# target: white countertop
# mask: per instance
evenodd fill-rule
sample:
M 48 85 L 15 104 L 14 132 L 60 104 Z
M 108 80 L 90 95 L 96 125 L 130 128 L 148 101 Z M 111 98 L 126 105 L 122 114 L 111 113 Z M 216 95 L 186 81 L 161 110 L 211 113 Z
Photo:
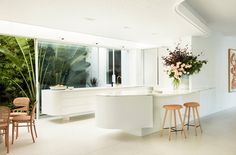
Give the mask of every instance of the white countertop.
M 127 91 L 120 91 L 122 92 L 117 92 L 105 93 L 101 93 L 96 96 L 110 96 L 108 97 L 115 96 L 151 96 L 154 94 L 146 92 L 141 92 Z
M 97 87 L 81 88 L 77 88 L 61 90 L 54 90 L 48 89 L 42 90 L 43 92 L 52 93 L 56 93 L 75 92 L 83 92 L 87 94 L 87 93 L 92 92 L 96 94 L 97 92 L 97 96 L 150 96 L 150 95 L 163 97 L 168 96 L 185 95 L 193 93 L 195 93 L 212 89 L 215 89 L 212 87 L 202 88 L 191 90 L 167 90 L 157 89 L 153 89 L 153 87 L 135 86 L 120 86 L 116 87 Z
M 209 90 L 214 89 L 213 87 L 211 88 L 204 88 L 192 90 L 166 90 L 162 91 L 158 90 L 153 90 L 152 92 L 142 91 L 144 92 L 140 91 L 122 91 L 118 92 L 102 93 L 96 95 L 100 96 L 110 96 L 108 97 L 115 96 L 152 96 L 150 95 L 155 96 L 165 97 L 169 96 L 184 95 L 185 95 L 199 92 Z
M 199 92 L 204 91 L 211 90 L 215 88 L 213 87 L 209 87 L 207 88 L 202 88 L 191 90 L 168 90 L 170 91 L 166 90 L 162 91 L 157 90 L 153 90 L 152 94 L 156 96 L 170 96 L 181 95 L 185 95 Z
M 93 87 L 79 88 L 75 88 L 69 89 L 69 88 L 61 90 L 44 89 L 41 91 L 48 92 L 62 92 L 77 91 L 89 91 L 104 90 L 111 90 L 124 89 L 141 88 L 147 89 L 149 90 L 153 90 L 153 87 L 137 86 L 116 86 L 112 87 Z

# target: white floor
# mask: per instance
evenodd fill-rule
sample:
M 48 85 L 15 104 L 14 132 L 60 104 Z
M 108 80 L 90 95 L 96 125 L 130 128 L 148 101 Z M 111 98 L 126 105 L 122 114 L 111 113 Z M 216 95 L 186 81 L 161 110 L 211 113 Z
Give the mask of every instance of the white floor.
M 20 130 L 20 137 L 15 141 L 14 145 L 10 145 L 10 151 L 9 155 L 236 155 L 236 108 L 214 114 L 203 119 L 202 122 L 204 133 L 197 136 L 194 135 L 194 131 L 192 128 L 188 134 L 187 140 L 183 138 L 179 132 L 177 136 L 173 132 L 173 138 L 171 142 L 168 141 L 167 131 L 162 138 L 158 133 L 143 137 L 137 137 L 115 130 L 102 129 L 95 127 L 95 123 L 94 118 L 90 117 L 78 118 L 73 118 L 70 122 L 64 123 L 57 119 L 49 118 L 51 119 L 40 119 L 37 123 L 38 135 L 40 136 L 36 139 L 36 143 L 32 143 L 31 135 L 24 129 Z M 3 143 L 0 143 L 0 155 L 5 155 L 6 150 L 4 147 Z

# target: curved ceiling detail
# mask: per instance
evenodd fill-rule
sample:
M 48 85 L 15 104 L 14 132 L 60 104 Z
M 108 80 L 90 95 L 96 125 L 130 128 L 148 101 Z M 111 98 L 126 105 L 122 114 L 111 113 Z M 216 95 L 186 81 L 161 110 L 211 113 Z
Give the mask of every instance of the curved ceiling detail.
M 203 33 L 204 36 L 208 36 L 211 32 L 210 28 L 207 25 L 203 18 L 199 15 L 187 4 L 185 0 L 180 0 L 174 7 L 175 12 L 180 16 L 185 19 L 185 20 L 191 24 L 196 28 Z
M 194 13 L 185 5 L 183 0 L 134 0 L 130 1 L 124 0 L 101 0 L 97 1 L 91 0 L 56 0 L 58 1 L 42 0 L 38 1 L 26 0 L 17 1 L 11 0 L 2 0 L 0 7 L 0 20 L 6 24 L 3 30 L 4 25 L 0 23 L 0 33 L 5 34 L 28 36 L 40 38 L 57 40 L 64 37 L 64 41 L 89 44 L 99 43 L 99 45 L 106 46 L 125 47 L 130 48 L 135 46 L 140 47 L 153 47 L 165 46 L 182 37 L 191 36 L 199 36 L 208 34 L 209 31 L 206 25 L 198 19 Z M 31 29 L 32 31 L 27 30 L 26 27 Z M 9 29 L 9 27 L 14 27 L 14 29 Z M 123 43 L 118 45 L 117 42 Z

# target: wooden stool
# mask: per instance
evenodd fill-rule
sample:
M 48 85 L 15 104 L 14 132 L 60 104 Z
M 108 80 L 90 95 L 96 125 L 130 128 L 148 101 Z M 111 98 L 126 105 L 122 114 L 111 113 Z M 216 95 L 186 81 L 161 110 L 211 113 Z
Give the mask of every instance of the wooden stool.
M 183 122 L 185 127 L 186 125 L 188 130 L 189 130 L 189 126 L 194 126 L 195 128 L 195 134 L 197 137 L 197 127 L 201 127 L 200 128 L 202 134 L 202 129 L 200 121 L 200 119 L 197 107 L 201 106 L 198 104 L 200 103 L 194 102 L 186 102 L 188 103 L 184 103 L 185 108 L 186 107 L 185 109 L 184 120 Z M 194 125 L 191 125 L 190 122 L 190 113 L 192 107 L 194 120 Z M 189 123 L 185 124 L 187 112 L 188 112 L 188 122 Z M 196 123 L 196 112 L 197 114 L 198 122 L 198 126 Z
M 162 137 L 163 131 L 163 129 L 169 129 L 169 140 L 171 140 L 171 132 L 176 132 L 177 134 L 177 131 L 181 131 L 182 134 L 182 130 L 184 132 L 184 136 L 186 139 L 186 135 L 184 129 L 184 124 L 183 124 L 181 115 L 180 110 L 181 109 L 183 108 L 182 105 L 172 104 L 174 105 L 164 105 L 163 108 L 165 109 L 164 120 L 163 118 L 162 129 L 160 134 Z M 176 119 L 176 109 L 178 112 L 179 117 L 181 124 L 181 130 L 177 130 Z M 168 128 L 164 128 L 165 126 L 166 116 L 168 112 L 168 110 L 170 110 L 169 117 L 170 117 L 169 120 L 169 126 Z M 172 127 L 172 112 L 174 112 L 174 127 Z

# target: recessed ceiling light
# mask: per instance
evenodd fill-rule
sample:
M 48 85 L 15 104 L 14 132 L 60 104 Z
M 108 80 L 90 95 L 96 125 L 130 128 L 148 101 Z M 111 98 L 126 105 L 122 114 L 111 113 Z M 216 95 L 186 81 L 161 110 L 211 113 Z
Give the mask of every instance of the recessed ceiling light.
M 157 35 L 157 33 L 152 33 L 152 35 Z
M 131 29 L 131 27 L 127 26 L 122 27 L 125 29 Z
M 60 36 L 59 38 L 60 40 L 64 40 L 65 38 Z
M 97 19 L 90 17 L 85 17 L 84 19 L 88 21 L 95 21 Z

